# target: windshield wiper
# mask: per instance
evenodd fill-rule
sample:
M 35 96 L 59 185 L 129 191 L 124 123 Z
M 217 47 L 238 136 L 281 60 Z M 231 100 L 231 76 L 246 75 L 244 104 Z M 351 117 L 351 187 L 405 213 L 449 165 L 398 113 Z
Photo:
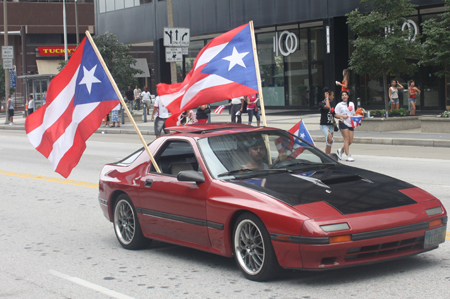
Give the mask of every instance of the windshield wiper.
M 254 171 L 254 169 L 244 168 L 240 169 L 238 169 L 227 172 L 222 173 L 217 176 L 219 177 L 229 175 L 236 173 L 243 172 L 249 172 Z

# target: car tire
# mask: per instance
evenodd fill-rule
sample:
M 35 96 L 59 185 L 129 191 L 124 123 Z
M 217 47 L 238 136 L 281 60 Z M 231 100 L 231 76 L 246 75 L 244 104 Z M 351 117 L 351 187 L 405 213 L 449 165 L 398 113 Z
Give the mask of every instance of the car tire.
M 232 240 L 233 242 L 233 251 L 236 262 L 246 278 L 255 281 L 265 281 L 273 278 L 278 274 L 280 269 L 271 241 L 270 237 L 262 221 L 256 216 L 250 213 L 244 213 L 239 216 L 235 223 Z
M 141 249 L 146 247 L 152 240 L 145 238 L 142 232 L 137 215 L 136 211 L 128 195 L 124 194 L 120 194 L 117 200 L 114 207 L 113 220 L 114 230 L 117 238 L 122 247 L 126 249 L 133 250 Z

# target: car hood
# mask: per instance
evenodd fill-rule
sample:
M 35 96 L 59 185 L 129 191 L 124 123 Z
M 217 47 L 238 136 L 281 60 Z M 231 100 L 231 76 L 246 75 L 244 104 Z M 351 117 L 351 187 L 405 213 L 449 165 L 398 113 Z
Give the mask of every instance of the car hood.
M 326 168 L 288 173 L 271 174 L 241 180 L 235 179 L 231 182 L 269 195 L 293 207 L 302 212 L 303 205 L 307 216 L 312 217 L 320 215 L 323 211 L 314 212 L 314 207 L 322 211 L 324 203 L 330 205 L 329 210 L 335 210 L 336 214 L 350 214 L 366 212 L 414 204 L 417 202 L 399 190 L 415 188 L 415 186 L 387 176 L 364 170 L 340 165 Z

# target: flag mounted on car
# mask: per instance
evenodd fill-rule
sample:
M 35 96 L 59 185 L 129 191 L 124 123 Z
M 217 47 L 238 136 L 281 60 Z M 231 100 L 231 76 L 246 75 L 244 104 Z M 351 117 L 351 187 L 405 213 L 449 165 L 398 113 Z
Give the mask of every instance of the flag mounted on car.
M 294 135 L 314 145 L 315 145 L 313 140 L 303 121 L 302 120 L 299 122 L 290 129 L 289 132 Z M 304 144 L 304 143 L 298 140 L 295 142 L 299 144 Z
M 289 135 L 288 139 L 287 137 L 282 136 L 278 138 L 274 142 L 277 148 L 277 151 L 281 154 L 285 154 L 289 156 L 296 157 L 302 153 L 306 147 L 310 147 L 310 145 Z M 292 127 L 288 132 L 295 136 L 299 137 L 308 142 L 314 145 L 313 139 L 310 134 L 302 120 Z
M 204 47 L 197 56 L 192 69 L 187 75 L 182 83 L 168 84 L 161 83 L 157 85 L 157 90 L 162 102 L 172 114 L 177 114 L 182 111 L 195 108 L 201 105 L 243 96 L 251 94 L 258 93 L 258 88 L 257 75 L 255 65 L 255 58 L 253 50 L 250 24 L 245 24 L 221 35 L 215 38 Z
M 25 129 L 31 144 L 51 162 L 54 170 L 66 178 L 70 175 L 71 171 L 78 163 L 86 147 L 86 141 L 100 126 L 105 115 L 120 103 L 118 96 L 89 39 L 84 38 L 65 67 L 50 83 L 46 97 L 46 104 L 27 117 L 25 123 Z

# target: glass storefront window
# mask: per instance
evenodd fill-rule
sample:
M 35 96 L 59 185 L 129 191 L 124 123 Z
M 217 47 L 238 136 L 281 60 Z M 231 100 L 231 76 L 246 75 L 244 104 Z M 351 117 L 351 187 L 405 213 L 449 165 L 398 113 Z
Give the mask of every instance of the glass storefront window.
M 303 29 L 299 30 L 292 30 L 291 32 L 296 34 L 299 38 L 299 49 L 285 58 L 285 73 L 288 91 L 287 94 L 288 97 L 287 102 L 288 106 L 309 106 L 309 74 L 308 51 L 308 44 L 307 29 Z
M 269 33 L 261 33 L 256 36 L 258 57 L 259 57 L 260 70 L 262 89 L 263 89 L 264 103 L 267 106 L 285 106 L 284 83 L 284 73 L 283 56 L 276 57 L 274 53 L 273 40 L 275 33 L 271 32 Z
M 191 71 L 196 57 L 205 45 L 205 41 L 203 40 L 198 40 L 196 41 L 192 41 L 190 42 L 187 55 L 184 55 L 185 65 L 185 75 L 186 75 Z

